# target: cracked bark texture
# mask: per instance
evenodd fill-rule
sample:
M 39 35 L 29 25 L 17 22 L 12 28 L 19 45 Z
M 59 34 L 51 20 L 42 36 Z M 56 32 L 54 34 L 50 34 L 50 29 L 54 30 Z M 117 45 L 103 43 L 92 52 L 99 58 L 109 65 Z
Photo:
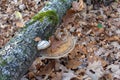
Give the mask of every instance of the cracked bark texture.
M 38 14 L 42 12 L 46 12 L 51 10 L 55 11 L 58 17 L 58 21 L 55 25 L 54 21 L 50 21 L 50 18 L 46 16 L 43 20 L 44 21 L 41 21 L 38 19 L 33 22 L 32 23 L 30 22 L 34 20 L 32 19 L 25 24 L 25 27 L 18 31 L 14 37 L 0 50 L 0 80 L 20 80 L 22 76 L 26 73 L 28 69 L 36 57 L 36 56 L 38 52 L 36 48 L 37 44 L 38 43 L 34 41 L 34 38 L 39 36 L 40 37 L 43 39 L 48 39 L 54 32 L 58 24 L 60 23 L 63 16 L 67 10 L 71 7 L 72 1 L 76 1 L 74 0 L 51 0 L 49 4 L 46 5 L 43 9 L 38 12 Z M 54 17 L 53 14 L 52 16 Z M 40 16 L 39 18 L 41 18 Z

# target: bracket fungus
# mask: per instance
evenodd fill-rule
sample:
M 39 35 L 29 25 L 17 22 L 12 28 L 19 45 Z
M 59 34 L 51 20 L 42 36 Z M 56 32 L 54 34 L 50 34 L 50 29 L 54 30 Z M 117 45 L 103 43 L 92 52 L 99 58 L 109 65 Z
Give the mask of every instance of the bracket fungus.
M 61 40 L 56 39 L 56 41 L 54 40 L 53 42 L 51 39 L 51 43 L 49 47 L 41 51 L 40 56 L 41 54 L 41 59 L 47 59 L 45 58 L 50 59 L 59 59 L 59 58 L 67 56 L 67 54 L 68 54 L 74 49 L 77 39 L 78 38 L 71 36 L 73 35 L 69 35 L 71 34 L 67 32 L 67 35 L 64 37 L 60 37 L 63 39 Z

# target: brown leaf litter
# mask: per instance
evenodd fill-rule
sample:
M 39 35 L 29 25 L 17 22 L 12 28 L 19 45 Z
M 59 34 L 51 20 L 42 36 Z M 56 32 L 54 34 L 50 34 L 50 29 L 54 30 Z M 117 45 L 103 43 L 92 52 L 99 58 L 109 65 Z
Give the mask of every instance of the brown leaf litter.
M 61 33 L 56 33 L 59 31 L 64 32 L 62 31 L 67 30 L 71 36 L 77 37 L 77 41 L 75 46 L 73 50 L 66 56 L 62 58 L 41 60 L 41 58 L 36 58 L 36 59 L 33 63 L 29 69 L 28 73 L 24 75 L 24 77 L 20 80 L 24 79 L 28 80 L 82 80 L 119 80 L 120 78 L 120 26 L 120 1 L 118 0 L 118 2 L 114 2 L 108 6 L 105 6 L 101 4 L 98 5 L 100 6 L 98 9 L 94 10 L 95 5 L 89 5 L 85 4 L 82 0 L 77 1 L 79 2 L 76 1 L 72 3 L 72 8 L 66 12 L 66 14 L 63 18 L 63 22 L 61 23 L 60 28 L 56 31 L 55 35 L 50 38 L 50 39 L 52 43 L 50 48 L 48 48 L 48 52 L 50 52 L 54 55 L 55 52 L 58 51 L 62 52 L 64 46 L 66 45 L 63 40 L 66 36 L 64 33 L 61 37 Z M 17 2 L 12 1 L 2 0 L 0 7 L 1 7 L 0 18 L 0 47 L 1 47 L 13 36 L 14 36 L 15 31 L 22 27 L 24 23 L 28 20 L 36 13 L 45 5 L 46 1 L 42 2 L 42 0 L 33 0 L 35 1 L 29 0 L 20 0 Z M 23 23 L 22 22 L 21 24 L 21 20 L 16 19 L 14 14 L 12 14 L 16 11 L 20 11 L 20 12 L 22 16 Z M 36 37 L 34 40 L 36 41 L 40 41 L 40 37 Z M 99 27 L 98 24 L 102 24 Z M 65 45 L 63 46 L 60 48 L 61 45 Z M 8 2 L 9 4 L 11 6 L 8 6 Z M 68 41 L 69 43 L 69 38 Z

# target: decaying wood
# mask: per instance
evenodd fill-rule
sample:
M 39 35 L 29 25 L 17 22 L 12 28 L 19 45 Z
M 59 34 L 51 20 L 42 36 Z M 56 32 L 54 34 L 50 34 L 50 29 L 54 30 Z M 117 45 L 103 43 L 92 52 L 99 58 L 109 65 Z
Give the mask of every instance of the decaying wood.
M 33 40 L 38 36 L 42 39 L 48 39 L 52 34 L 56 28 L 56 27 L 61 21 L 61 19 L 65 13 L 67 9 L 69 9 L 71 6 L 72 1 L 75 1 L 73 0 L 51 0 L 51 2 L 44 7 L 40 12 L 27 23 L 26 23 L 25 27 L 18 32 L 16 34 L 0 51 L 0 80 L 20 80 L 20 79 L 27 71 L 29 67 L 32 63 L 34 59 L 35 59 L 38 52 L 36 46 L 37 46 L 37 42 Z M 57 15 L 57 19 L 55 15 L 54 17 L 53 14 L 51 13 L 48 15 L 44 16 L 43 14 L 39 15 L 39 14 L 43 12 L 47 12 L 48 11 L 54 11 L 54 15 L 55 14 Z M 57 20 L 58 18 L 58 22 L 53 20 Z M 52 16 L 50 16 L 50 15 L 52 14 Z

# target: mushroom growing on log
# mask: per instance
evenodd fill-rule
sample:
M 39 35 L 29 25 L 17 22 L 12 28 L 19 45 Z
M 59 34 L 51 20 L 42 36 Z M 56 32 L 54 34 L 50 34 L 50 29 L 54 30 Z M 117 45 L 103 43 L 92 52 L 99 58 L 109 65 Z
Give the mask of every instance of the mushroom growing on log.
M 20 79 L 27 71 L 29 67 L 32 63 L 38 53 L 37 46 L 37 42 L 34 41 L 35 38 L 39 36 L 40 38 L 44 40 L 48 40 L 49 38 L 55 30 L 58 24 L 60 23 L 63 16 L 67 10 L 71 7 L 72 1 L 76 1 L 74 0 L 51 0 L 45 7 L 29 21 L 28 21 L 22 29 L 17 32 L 15 36 L 0 50 L 0 80 L 20 80 Z
M 67 56 L 67 54 L 71 52 L 74 48 L 77 40 L 77 37 L 73 37 L 67 30 L 64 30 L 61 32 L 60 33 L 58 28 L 55 33 L 57 32 L 57 34 L 53 35 L 55 36 L 50 37 L 51 45 L 45 49 L 39 52 L 40 58 L 43 59 L 47 59 L 45 58 L 50 59 L 59 59 L 59 58 Z M 59 36 L 61 37 L 58 37 Z

